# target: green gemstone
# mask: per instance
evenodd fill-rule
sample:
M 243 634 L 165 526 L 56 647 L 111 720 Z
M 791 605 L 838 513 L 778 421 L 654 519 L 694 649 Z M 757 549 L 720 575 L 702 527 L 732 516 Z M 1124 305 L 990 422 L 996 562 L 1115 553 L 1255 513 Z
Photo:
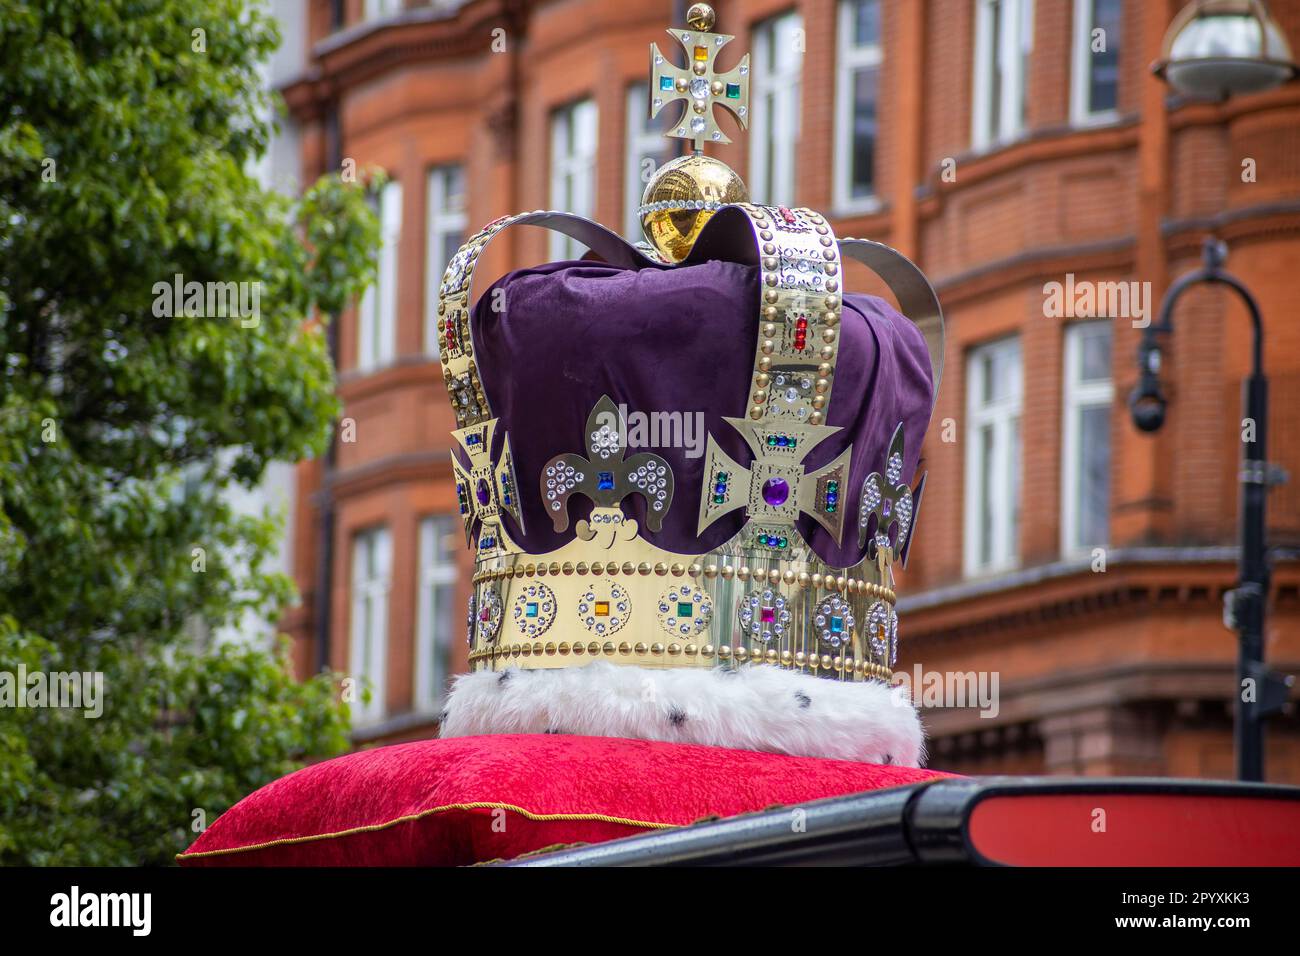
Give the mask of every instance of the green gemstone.
M 740 96 L 740 85 L 736 83 L 728 83 L 726 86 L 726 97 L 730 99 L 738 99 Z
M 694 616 L 694 608 L 692 603 L 688 602 L 678 602 L 677 607 L 677 617 L 682 618 L 688 618 Z
M 725 503 L 724 497 L 720 495 L 715 495 L 712 501 L 716 504 L 720 504 Z

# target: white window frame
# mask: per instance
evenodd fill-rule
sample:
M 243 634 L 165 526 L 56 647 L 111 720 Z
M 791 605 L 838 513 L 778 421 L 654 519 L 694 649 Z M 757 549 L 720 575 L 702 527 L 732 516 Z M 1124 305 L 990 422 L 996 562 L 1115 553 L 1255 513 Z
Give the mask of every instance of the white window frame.
M 426 354 L 437 356 L 442 353 L 437 328 L 437 308 L 442 280 L 448 264 L 441 256 L 441 238 L 448 233 L 459 233 L 465 235 L 468 221 L 465 207 L 464 168 L 462 164 L 451 163 L 432 167 L 427 173 L 426 214 L 426 279 L 424 345 Z M 462 186 L 458 199 L 459 205 L 454 204 L 448 194 L 448 177 L 454 173 L 462 177 Z
M 1091 34 L 1095 17 L 1096 0 L 1074 0 L 1072 65 L 1071 74 L 1071 121 L 1073 125 L 1080 126 L 1109 123 L 1118 120 L 1118 109 L 1093 110 L 1090 105 L 1093 56 L 1091 49 Z M 1114 38 L 1122 43 L 1122 37 Z M 1107 37 L 1107 44 L 1113 39 Z
M 598 139 L 598 115 L 595 100 L 587 98 L 557 108 L 550 117 L 550 179 L 549 192 L 550 208 L 586 217 L 593 217 L 596 173 L 596 150 Z M 549 237 L 549 255 L 552 260 L 577 259 L 585 252 L 585 245 L 553 230 Z
M 797 150 L 801 119 L 800 105 L 803 52 L 795 50 L 793 61 L 778 71 L 775 61 L 776 46 L 783 31 L 803 31 L 803 21 L 799 13 L 791 11 L 767 19 L 754 26 L 752 40 L 751 109 L 749 179 L 753 201 L 765 204 L 794 206 L 796 198 Z M 772 119 L 769 124 L 769 101 Z
M 975 0 L 976 14 L 972 123 L 971 142 L 975 150 L 989 149 L 1008 143 L 1024 134 L 1026 127 L 1025 104 L 1025 61 L 1033 47 L 1034 0 Z M 995 56 L 997 62 L 1011 64 L 1000 92 L 997 129 L 992 129 L 991 90 L 990 76 Z M 993 37 L 993 6 L 1001 6 L 1004 22 L 1000 36 Z
M 1107 546 L 1108 540 L 1081 543 L 1078 539 L 1082 520 L 1080 495 L 1082 451 L 1080 419 L 1084 411 L 1100 407 L 1111 408 L 1114 400 L 1113 367 L 1110 377 L 1103 380 L 1082 381 L 1083 339 L 1086 334 L 1110 326 L 1110 319 L 1074 323 L 1066 327 L 1063 366 L 1062 478 L 1061 483 L 1061 552 L 1066 557 L 1087 553 L 1093 548 Z M 1109 508 L 1106 521 L 1109 528 Z
M 376 204 L 381 228 L 381 244 L 378 254 L 378 265 L 375 282 L 365 290 L 358 308 L 358 343 L 356 368 L 361 371 L 372 371 L 391 364 L 396 356 L 397 307 L 398 301 L 398 264 L 402 222 L 402 184 L 395 180 L 391 180 L 382 187 Z
M 357 727 L 371 725 L 382 720 L 387 715 L 387 676 L 389 629 L 389 595 L 391 587 L 392 549 L 391 535 L 387 527 L 376 527 L 357 532 L 352 538 L 352 573 L 350 583 L 351 613 L 349 639 L 349 675 L 354 679 L 356 696 L 352 704 L 353 725 Z M 362 692 L 368 685 L 370 692 L 370 702 L 363 701 Z
M 404 0 L 364 0 L 362 15 L 363 21 L 370 21 L 394 16 L 402 12 L 404 8 Z
M 433 713 L 440 710 L 450 669 L 434 677 L 435 663 L 438 657 L 444 657 L 450 665 L 453 636 L 451 632 L 441 634 L 436 631 L 445 609 L 439 605 L 435 590 L 445 585 L 450 585 L 445 596 L 448 601 L 455 601 L 454 585 L 459 575 L 454 549 L 445 551 L 439 561 L 438 536 L 446 538 L 457 533 L 461 520 L 452 514 L 425 517 L 420 524 L 419 531 L 416 671 L 414 693 L 417 710 Z M 439 654 L 440 646 L 446 654 Z
M 1023 380 L 1023 358 L 1019 336 L 1013 336 L 980 345 L 970 350 L 967 357 L 967 416 L 964 517 L 964 569 L 967 576 L 990 574 L 1014 568 L 1019 561 L 1018 522 L 1019 470 L 1022 466 L 1020 423 L 1022 412 Z M 1010 387 L 1006 396 L 988 404 L 982 402 L 985 380 L 985 357 L 998 356 L 1014 358 Z M 981 432 L 986 426 L 993 429 L 992 463 L 989 490 L 983 485 Z M 990 556 L 986 562 L 981 559 L 981 504 L 987 496 L 991 507 Z
M 854 76 L 859 69 L 876 68 L 879 78 L 883 62 L 883 45 L 879 41 L 874 44 L 861 46 L 852 41 L 853 9 L 859 2 L 875 2 L 881 5 L 883 14 L 883 0 L 840 0 L 838 7 L 838 27 L 836 73 L 836 117 L 834 141 L 834 205 L 838 212 L 859 213 L 875 211 L 881 207 L 874 177 L 871 195 L 854 197 L 851 188 L 853 146 Z M 874 168 L 878 176 L 880 167 L 878 161 Z
M 645 158 L 653 159 L 656 168 L 673 158 L 673 151 L 670 143 L 657 123 L 648 125 L 649 103 L 648 83 L 643 82 L 629 84 L 625 99 L 624 226 L 625 236 L 634 241 L 644 238 L 640 218 L 637 214 L 648 180 L 642 178 L 641 164 Z

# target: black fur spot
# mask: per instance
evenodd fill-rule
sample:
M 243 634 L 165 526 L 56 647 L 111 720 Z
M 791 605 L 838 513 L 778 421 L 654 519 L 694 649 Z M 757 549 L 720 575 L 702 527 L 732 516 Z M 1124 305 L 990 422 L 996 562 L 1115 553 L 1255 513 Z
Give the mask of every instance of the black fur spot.
M 802 709 L 806 709 L 810 707 L 812 702 L 811 698 L 808 695 L 801 692 L 796 692 L 795 696 L 799 703 L 799 705 Z
M 676 707 L 672 707 L 669 711 L 668 716 L 669 721 L 676 727 L 680 727 L 687 719 L 687 714 L 682 710 Z
M 513 671 L 511 670 L 506 670 L 501 673 L 498 678 L 499 685 L 503 685 L 512 677 Z
M 449 716 L 449 711 L 445 710 L 438 715 L 437 719 L 440 724 L 444 723 L 448 720 Z
M 549 728 L 544 732 L 547 734 L 565 734 L 566 732 L 560 729 L 554 728 Z
M 885 754 L 883 760 L 883 764 L 888 765 L 892 764 L 892 754 Z

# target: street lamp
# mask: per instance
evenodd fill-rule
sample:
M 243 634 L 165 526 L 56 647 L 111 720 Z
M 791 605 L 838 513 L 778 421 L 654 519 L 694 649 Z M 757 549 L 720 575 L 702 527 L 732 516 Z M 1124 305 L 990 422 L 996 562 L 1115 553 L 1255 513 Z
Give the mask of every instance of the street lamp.
M 1209 237 L 1204 243 L 1202 267 L 1177 278 L 1163 299 L 1157 322 L 1146 326 L 1138 352 L 1139 380 L 1129 402 L 1135 427 L 1153 433 L 1164 424 L 1166 401 L 1158 377 L 1162 359 L 1156 335 L 1172 334 L 1172 310 L 1183 293 L 1198 283 L 1218 284 L 1234 290 L 1246 304 L 1252 324 L 1252 370 L 1244 385 L 1245 427 L 1254 430 L 1245 443 L 1239 479 L 1241 490 L 1239 512 L 1241 548 L 1237 588 L 1225 595 L 1225 622 L 1239 632 L 1237 715 L 1234 731 L 1237 772 L 1239 780 L 1260 781 L 1264 779 L 1263 730 L 1264 720 L 1284 707 L 1294 678 L 1267 669 L 1263 659 L 1264 616 L 1270 577 L 1265 536 L 1265 506 L 1268 487 L 1281 481 L 1280 471 L 1266 462 L 1268 400 L 1267 381 L 1262 369 L 1263 333 L 1259 304 L 1240 280 L 1223 270 L 1227 249 L 1223 242 Z
M 1161 355 L 1156 335 L 1172 333 L 1172 311 L 1177 300 L 1189 287 L 1202 282 L 1227 286 L 1245 300 L 1253 328 L 1252 371 L 1244 386 L 1245 416 L 1255 433 L 1245 444 L 1240 475 L 1240 550 L 1238 587 L 1225 596 L 1225 622 L 1239 632 L 1238 695 L 1234 733 L 1238 779 L 1263 780 L 1263 721 L 1283 707 L 1294 679 L 1272 672 L 1263 664 L 1263 625 L 1269 582 L 1265 535 L 1265 504 L 1268 487 L 1280 481 L 1280 470 L 1270 467 L 1265 459 L 1267 427 L 1267 382 L 1262 369 L 1262 325 L 1258 303 L 1240 281 L 1223 270 L 1227 246 L 1211 237 L 1204 243 L 1202 267 L 1179 278 L 1166 293 L 1157 322 L 1146 328 L 1138 353 L 1140 379 L 1129 401 L 1135 427 L 1153 433 L 1163 425 L 1167 403 L 1158 379 Z M 1161 59 L 1153 67 L 1154 73 L 1181 94 L 1220 97 L 1270 90 L 1296 77 L 1298 69 L 1284 35 L 1262 0 L 1193 0 L 1176 15 L 1164 37 Z
M 1154 73 L 1176 90 L 1187 95 L 1223 98 L 1236 94 L 1259 92 L 1274 88 L 1296 76 L 1297 68 L 1284 35 L 1262 0 L 1192 0 L 1173 20 L 1164 37 L 1161 59 L 1153 66 Z

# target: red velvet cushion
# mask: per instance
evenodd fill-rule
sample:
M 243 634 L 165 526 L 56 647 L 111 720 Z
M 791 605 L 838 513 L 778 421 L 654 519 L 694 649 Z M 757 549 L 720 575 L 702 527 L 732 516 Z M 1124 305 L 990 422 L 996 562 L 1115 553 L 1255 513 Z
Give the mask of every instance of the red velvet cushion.
M 361 751 L 303 769 L 262 787 L 220 816 L 178 860 L 183 865 L 389 865 L 460 865 L 515 856 L 557 844 L 594 843 L 694 822 L 709 816 L 727 816 L 838 795 L 909 784 L 945 775 L 933 771 L 637 740 L 560 735 L 501 735 L 429 740 Z

